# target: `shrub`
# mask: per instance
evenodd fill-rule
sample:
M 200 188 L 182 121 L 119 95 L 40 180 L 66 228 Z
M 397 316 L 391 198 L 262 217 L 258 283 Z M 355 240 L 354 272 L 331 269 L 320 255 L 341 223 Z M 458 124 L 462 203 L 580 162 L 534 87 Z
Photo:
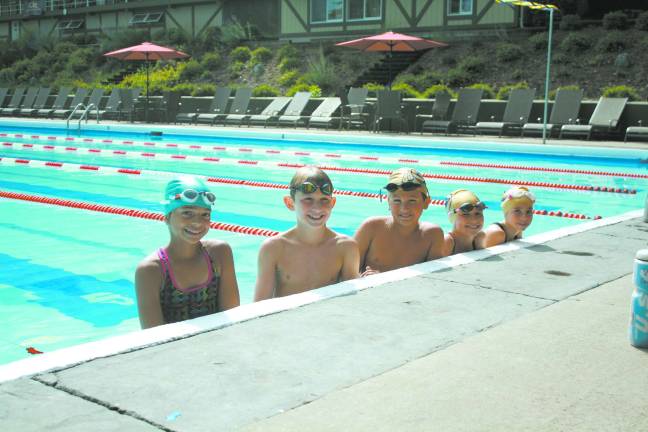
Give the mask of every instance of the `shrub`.
M 566 52 L 570 52 L 575 53 L 589 49 L 591 47 L 592 43 L 591 39 L 579 33 L 569 33 L 563 40 L 560 44 L 560 49 Z
M 459 62 L 457 67 L 468 73 L 469 75 L 474 76 L 480 74 L 484 72 L 487 66 L 486 60 L 481 57 L 477 56 L 472 56 L 466 58 Z
M 409 85 L 413 87 L 418 91 L 422 91 L 428 88 L 433 85 L 438 84 L 442 82 L 442 78 L 441 74 L 435 71 L 425 71 L 419 74 L 403 74 L 399 75 L 395 81 L 395 83 L 404 83 Z
M 544 50 L 547 48 L 548 38 L 548 32 L 539 32 L 541 33 L 536 33 L 530 37 L 528 40 L 534 50 Z
M 467 87 L 470 88 L 483 89 L 483 98 L 488 99 L 494 99 L 496 95 L 496 94 L 492 86 L 488 84 L 484 83 L 476 83 L 469 86 Z
M 461 87 L 471 82 L 472 80 L 472 75 L 466 71 L 460 68 L 455 68 L 448 70 L 446 77 L 446 81 L 450 86 L 455 87 Z
M 496 98 L 496 99 L 501 100 L 508 100 L 509 95 L 511 91 L 511 90 L 519 88 L 529 88 L 528 83 L 523 81 L 516 84 L 510 85 L 502 86 L 497 93 Z
M 251 52 L 251 61 L 256 64 L 264 64 L 268 62 L 272 59 L 272 53 L 269 48 L 263 47 L 259 47 Z
M 230 60 L 234 62 L 239 62 L 244 63 L 248 62 L 251 58 L 252 54 L 248 46 L 240 46 L 233 49 L 230 53 Z
M 267 84 L 261 84 L 253 89 L 252 94 L 255 97 L 271 97 L 278 96 L 280 93 L 278 89 Z
M 153 68 L 150 73 L 150 79 L 149 90 L 151 94 L 161 94 L 162 91 L 177 84 L 180 75 L 184 67 L 185 63 L 179 63 L 176 65 L 169 65 L 162 67 Z M 128 75 L 124 78 L 120 84 L 120 87 L 132 88 L 137 87 L 144 89 L 146 88 L 146 70 L 144 66 L 135 73 Z
M 596 46 L 597 51 L 602 53 L 607 52 L 617 52 L 625 49 L 627 45 L 627 41 L 625 37 L 623 32 L 619 31 L 614 31 L 612 32 L 606 32 L 606 34 L 600 38 Z
M 203 56 L 201 63 L 204 68 L 211 71 L 219 69 L 222 63 L 222 59 L 220 53 L 215 51 L 207 53 Z
M 299 58 L 299 52 L 296 47 L 292 44 L 289 43 L 284 45 L 279 48 L 277 54 L 279 62 L 285 59 L 290 58 L 292 59 Z
M 631 101 L 635 101 L 641 99 L 638 92 L 634 87 L 623 85 L 614 86 L 606 87 L 602 89 L 602 97 L 627 97 Z
M 296 58 L 285 58 L 279 62 L 279 70 L 283 73 L 288 72 L 286 71 L 300 69 L 302 62 L 300 59 Z
M 286 96 L 293 96 L 299 92 L 308 91 L 311 93 L 311 97 L 321 97 L 321 91 L 320 87 L 315 84 L 307 85 L 309 84 L 296 84 L 286 91 Z
M 431 86 L 424 90 L 421 95 L 421 98 L 427 99 L 436 97 L 437 94 L 441 92 L 445 92 L 451 95 L 451 97 L 456 98 L 457 96 L 456 92 L 455 92 L 445 84 L 437 84 L 432 86 Z
M 320 50 L 319 55 L 312 57 L 308 59 L 308 69 L 304 76 L 305 81 L 312 84 L 316 84 L 328 93 L 340 86 L 339 83 L 340 79 L 336 70 L 332 63 L 328 61 L 324 54 L 323 50 Z
M 216 90 L 216 86 L 214 84 L 210 84 L 204 83 L 206 84 L 194 84 L 194 87 L 191 93 L 191 95 L 196 97 L 201 96 L 212 96 L 214 95 Z
M 230 64 L 228 68 L 229 70 L 229 75 L 231 79 L 239 79 L 242 73 L 245 69 L 245 64 L 241 62 L 237 61 L 230 63 Z
M 180 75 L 180 80 L 190 82 L 195 80 L 201 76 L 203 72 L 203 67 L 198 61 L 194 60 L 190 60 L 185 63 L 185 66 L 182 71 Z
M 507 43 L 502 43 L 497 46 L 495 55 L 498 62 L 509 62 L 514 61 L 523 57 L 524 51 L 519 45 Z
M 363 85 L 363 88 L 365 88 L 369 90 L 371 92 L 375 92 L 379 90 L 384 90 L 385 88 L 385 86 L 380 84 L 371 82 L 372 83 L 367 83 Z
M 280 76 L 278 80 L 279 84 L 283 87 L 288 87 L 294 85 L 297 81 L 298 76 L 299 72 L 295 70 L 291 70 L 284 73 Z
M 607 14 L 603 16 L 603 27 L 608 30 L 624 30 L 629 27 L 629 23 L 628 16 L 622 11 L 614 11 Z
M 559 25 L 559 29 L 565 31 L 571 31 L 578 30 L 582 27 L 581 19 L 579 15 L 572 14 L 568 14 L 563 16 L 561 20 Z
M 644 31 L 648 31 L 648 11 L 645 11 L 638 15 L 635 22 L 635 27 L 637 30 Z
M 549 94 L 549 100 L 555 100 L 556 94 L 559 89 L 572 90 L 579 90 L 580 88 L 579 86 L 575 85 L 569 85 L 565 86 L 561 86 L 556 89 L 550 91 Z
M 392 86 L 392 90 L 396 91 L 400 91 L 402 92 L 404 97 L 411 98 L 421 98 L 421 95 L 417 90 L 407 83 L 402 82 L 396 84 Z

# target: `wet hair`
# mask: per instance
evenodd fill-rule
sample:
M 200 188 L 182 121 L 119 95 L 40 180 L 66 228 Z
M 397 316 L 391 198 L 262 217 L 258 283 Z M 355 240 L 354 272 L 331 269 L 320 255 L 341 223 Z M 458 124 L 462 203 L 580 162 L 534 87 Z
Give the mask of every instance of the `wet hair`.
M 314 166 L 305 166 L 297 169 L 290 182 L 290 195 L 294 200 L 296 192 L 296 188 L 305 182 L 309 182 L 315 185 L 320 186 L 327 184 L 330 184 L 332 188 L 333 186 L 332 182 L 327 174 L 322 170 Z

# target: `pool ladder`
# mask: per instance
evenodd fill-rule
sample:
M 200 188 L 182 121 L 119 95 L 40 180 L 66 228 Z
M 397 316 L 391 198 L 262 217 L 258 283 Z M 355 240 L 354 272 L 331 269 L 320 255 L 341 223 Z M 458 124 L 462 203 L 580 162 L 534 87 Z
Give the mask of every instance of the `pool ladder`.
M 78 103 L 75 107 L 67 119 L 66 128 L 69 132 L 69 127 L 70 121 L 73 117 L 77 110 L 82 109 L 84 110 L 81 115 L 78 121 L 77 129 L 77 133 L 79 133 L 81 129 L 81 122 L 85 119 L 86 124 L 88 121 L 88 115 L 90 111 L 94 108 L 96 112 L 97 123 L 99 123 L 100 119 L 98 107 L 91 103 L 87 107 L 82 103 Z

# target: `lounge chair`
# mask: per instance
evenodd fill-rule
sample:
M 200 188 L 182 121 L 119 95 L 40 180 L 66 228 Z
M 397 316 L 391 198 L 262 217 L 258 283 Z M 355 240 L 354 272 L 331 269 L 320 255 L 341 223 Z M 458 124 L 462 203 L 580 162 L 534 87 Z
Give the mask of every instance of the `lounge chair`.
M 286 108 L 283 114 L 279 116 L 277 120 L 277 124 L 291 124 L 295 125 L 303 115 L 303 111 L 304 111 L 309 101 L 311 96 L 311 92 L 297 92 L 293 97 L 291 101 Z
M 175 118 L 174 123 L 182 122 L 186 122 L 193 123 L 198 114 L 198 101 L 189 97 L 181 98 L 179 105 L 179 110 Z
M 556 134 L 562 125 L 574 123 L 578 117 L 583 91 L 579 89 L 558 89 L 547 125 L 548 137 Z M 542 134 L 543 127 L 542 118 L 537 118 L 536 123 L 526 123 L 522 128 L 522 136 L 529 134 Z
M 349 89 L 348 93 L 341 92 L 339 94 L 342 104 L 340 108 L 340 127 L 346 126 L 349 129 L 354 126 L 359 126 L 364 129 L 368 129 L 369 118 L 369 114 L 367 111 L 367 104 L 366 99 L 368 95 L 368 89 L 364 88 L 352 88 Z
M 421 127 L 422 132 L 430 131 L 434 132 L 438 131 L 447 134 L 451 132 L 458 132 L 465 128 L 469 128 L 476 123 L 481 101 L 483 90 L 475 88 L 464 88 L 459 91 L 458 98 L 453 110 L 452 115 L 450 120 L 428 120 L 424 121 Z
M 239 121 L 239 125 L 246 121 L 248 126 L 255 124 L 263 124 L 265 128 L 269 122 L 276 121 L 276 120 L 293 98 L 287 97 L 276 97 L 263 109 L 261 113 L 253 115 L 240 115 L 242 116 L 229 115 L 226 119 L 227 123 Z
M 594 132 L 610 132 L 614 130 L 618 127 L 619 120 L 629 98 L 611 98 L 601 97 L 598 102 L 594 111 L 587 125 L 573 124 L 563 125 L 560 130 L 559 138 L 566 136 L 585 136 L 589 141 Z
M 34 87 L 30 87 L 27 91 L 24 98 L 17 108 L 15 108 L 7 114 L 12 115 L 20 115 L 22 110 L 27 110 L 31 109 L 37 97 L 40 88 Z
M 41 108 L 36 110 L 33 115 L 37 117 L 51 117 L 52 113 L 56 110 L 63 110 L 66 106 L 67 100 L 72 88 L 70 87 L 61 87 L 55 100 L 53 104 L 50 108 Z
M 421 123 L 420 133 L 423 134 L 423 121 L 439 120 L 443 121 L 447 119 L 447 114 L 451 99 L 451 95 L 446 91 L 440 91 L 435 94 L 434 103 L 430 114 L 419 114 L 421 109 L 419 105 L 416 108 L 417 113 L 415 116 L 415 130 L 419 120 Z
M 80 107 L 74 113 L 74 107 L 77 106 L 72 103 L 70 113 L 67 117 L 71 116 L 73 112 L 73 117 L 80 118 L 84 112 L 84 111 L 88 110 L 88 118 L 92 112 L 94 114 L 96 119 L 96 113 L 99 111 L 104 92 L 104 88 L 94 88 L 86 104 Z
M 8 93 L 8 88 L 4 87 L 2 88 L 0 88 L 0 108 L 4 107 L 4 101 Z
M 113 88 L 105 106 L 97 111 L 92 109 L 89 114 L 91 116 L 97 117 L 100 119 L 119 118 L 121 111 L 121 98 L 120 93 L 118 88 Z
M 305 118 L 307 128 L 314 126 L 325 126 L 327 129 L 335 123 L 339 123 L 341 117 L 333 115 L 337 112 L 339 112 L 342 103 L 339 97 L 327 97 L 320 104 L 311 114 L 311 115 Z M 299 122 L 301 121 L 297 121 L 296 126 Z
M 505 135 L 511 131 L 515 131 L 518 136 L 521 132 L 521 129 L 528 120 L 531 110 L 535 93 L 535 89 L 521 88 L 517 88 L 510 92 L 503 117 L 502 122 L 496 122 L 492 121 L 486 122 L 478 122 L 475 126 L 474 131 L 475 135 L 477 132 L 481 134 L 491 132 L 497 132 L 499 136 Z
M 47 88 L 40 88 L 37 96 L 34 102 L 31 107 L 26 107 L 22 108 L 19 112 L 20 115 L 30 116 L 34 116 L 40 109 L 44 109 L 47 103 L 51 90 L 48 86 Z
M 122 116 L 127 116 L 130 122 L 134 122 L 133 121 L 136 111 L 136 105 L 137 101 L 142 89 L 140 88 L 123 88 L 119 89 L 120 101 L 120 111 L 119 115 L 118 120 L 122 120 Z
M 0 115 L 10 115 L 19 109 L 21 100 L 22 100 L 25 90 L 22 86 L 15 88 L 9 103 L 7 107 L 0 109 Z
M 204 113 L 196 112 L 192 120 L 196 123 L 212 123 L 214 119 L 221 115 L 225 114 L 231 93 L 231 88 L 227 87 L 218 87 L 208 110 Z
M 630 139 L 648 139 L 648 127 L 642 126 L 642 120 L 638 120 L 638 126 L 633 126 L 627 127 L 624 137 L 624 142 L 626 142 Z
M 76 107 L 80 104 L 83 104 L 88 94 L 88 89 L 84 88 L 78 88 L 68 108 L 59 109 L 55 109 L 50 112 L 50 117 L 67 118 L 74 109 Z
M 231 115 L 243 115 L 247 114 L 250 100 L 252 93 L 252 89 L 243 87 L 237 89 L 232 103 L 227 113 L 215 115 L 212 121 L 212 125 L 220 121 L 225 125 L 226 118 Z
M 375 132 L 379 131 L 383 120 L 393 120 L 397 121 L 400 127 L 404 124 L 406 128 L 406 132 L 408 132 L 407 122 L 403 117 L 403 108 L 401 104 L 402 96 L 400 91 L 384 90 L 377 91 L 377 100 L 373 123 L 373 131 Z

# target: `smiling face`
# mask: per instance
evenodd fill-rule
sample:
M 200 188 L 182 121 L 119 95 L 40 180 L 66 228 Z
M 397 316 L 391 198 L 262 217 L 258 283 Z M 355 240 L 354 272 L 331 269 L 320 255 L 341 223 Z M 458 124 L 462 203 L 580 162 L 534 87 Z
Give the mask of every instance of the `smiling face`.
M 483 208 L 475 207 L 469 212 L 457 211 L 455 220 L 453 226 L 453 231 L 459 234 L 464 234 L 468 236 L 474 236 L 482 230 L 484 222 Z
M 210 228 L 211 214 L 211 210 L 197 206 L 183 206 L 174 210 L 166 217 L 166 221 L 173 239 L 181 240 L 190 243 L 197 243 L 206 235 Z
M 324 227 L 329 218 L 336 201 L 335 197 L 328 195 L 322 193 L 318 188 L 314 193 L 305 193 L 298 191 L 294 192 L 294 197 L 288 196 L 284 197 L 284 202 L 289 209 L 295 211 L 298 225 L 312 227 Z
M 529 201 L 523 200 L 519 200 L 521 201 L 512 206 L 509 210 L 505 212 L 505 220 L 506 224 L 514 228 L 518 232 L 522 232 L 531 224 L 533 217 L 533 206 Z
M 388 201 L 390 211 L 393 218 L 394 222 L 400 225 L 408 227 L 418 223 L 424 209 L 428 208 L 428 199 L 425 199 L 420 189 L 406 191 L 399 188 L 393 192 L 389 192 Z

